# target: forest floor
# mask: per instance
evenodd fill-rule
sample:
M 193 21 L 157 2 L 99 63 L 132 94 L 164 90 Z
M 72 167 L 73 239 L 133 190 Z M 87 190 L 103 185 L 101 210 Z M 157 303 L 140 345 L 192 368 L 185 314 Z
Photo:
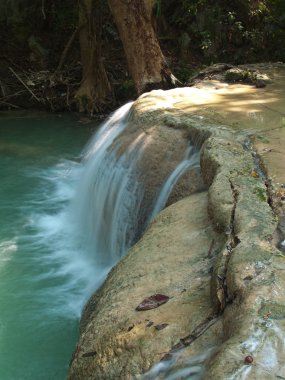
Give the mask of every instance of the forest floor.
M 29 56 L 29 52 L 18 51 L 0 55 L 0 110 L 43 110 L 51 112 L 77 112 L 78 106 L 75 95 L 80 85 L 82 73 L 82 68 L 80 62 L 71 55 L 64 64 L 41 65 L 39 62 L 31 62 Z M 104 62 L 108 77 L 112 87 L 112 92 L 109 98 L 97 114 L 91 116 L 95 118 L 102 118 L 126 102 L 131 100 L 135 100 L 137 96 L 134 84 L 128 72 L 124 54 L 122 46 L 112 46 L 106 49 L 107 54 L 104 58 Z M 162 42 L 166 59 L 172 71 L 184 85 L 194 73 L 198 73 L 203 66 L 202 61 L 190 56 L 185 59 L 180 59 L 176 46 L 175 48 L 168 42 Z

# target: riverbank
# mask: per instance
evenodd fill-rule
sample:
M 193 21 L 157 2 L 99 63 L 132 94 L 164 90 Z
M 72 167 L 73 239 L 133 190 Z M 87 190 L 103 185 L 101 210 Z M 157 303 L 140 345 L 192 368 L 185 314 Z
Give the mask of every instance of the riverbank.
M 208 78 L 196 87 L 166 91 L 154 91 L 139 98 L 135 104 L 130 123 L 151 137 L 148 126 L 158 126 L 182 131 L 187 138 L 201 148 L 201 171 L 208 193 L 195 194 L 171 206 L 161 213 L 140 240 L 111 272 L 106 282 L 87 304 L 81 323 L 81 336 L 74 354 L 69 373 L 69 379 L 82 379 L 139 378 L 146 372 L 146 379 L 164 379 L 172 372 L 174 379 L 182 370 L 184 378 L 194 374 L 215 379 L 237 376 L 254 379 L 284 376 L 281 344 L 284 332 L 284 296 L 277 289 L 283 289 L 284 257 L 279 249 L 282 237 L 276 238 L 276 232 L 282 219 L 282 206 L 283 172 L 278 166 L 280 157 L 284 157 L 283 145 L 278 142 L 284 135 L 282 107 L 284 100 L 284 67 L 280 65 L 263 66 L 270 80 L 263 86 L 223 83 L 214 78 Z M 167 302 L 145 311 L 138 311 L 138 305 L 156 294 L 166 298 Z M 203 226 L 198 223 L 199 207 L 205 217 Z M 279 134 L 277 139 L 265 140 L 272 131 Z M 264 162 L 272 152 L 271 161 Z M 265 151 L 260 142 L 269 146 Z M 205 244 L 205 230 L 208 240 Z M 190 218 L 191 209 L 195 210 Z

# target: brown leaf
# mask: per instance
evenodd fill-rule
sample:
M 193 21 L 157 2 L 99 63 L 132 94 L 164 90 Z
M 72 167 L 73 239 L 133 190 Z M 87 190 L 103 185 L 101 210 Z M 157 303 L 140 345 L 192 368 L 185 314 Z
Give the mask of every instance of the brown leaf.
M 136 308 L 137 311 L 141 311 L 150 310 L 156 308 L 165 303 L 168 302 L 169 298 L 168 296 L 160 294 L 156 294 L 154 295 L 153 295 L 144 299 Z
M 156 325 L 154 326 L 156 330 L 160 331 L 161 330 L 167 327 L 169 325 L 166 323 L 161 323 L 163 324 Z
M 91 352 L 88 352 L 83 354 L 82 357 L 90 357 L 98 355 L 97 354 L 97 352 L 95 351 Z
M 251 172 L 251 176 L 255 178 L 258 178 L 259 176 L 258 172 L 257 172 L 256 168 L 253 168 Z

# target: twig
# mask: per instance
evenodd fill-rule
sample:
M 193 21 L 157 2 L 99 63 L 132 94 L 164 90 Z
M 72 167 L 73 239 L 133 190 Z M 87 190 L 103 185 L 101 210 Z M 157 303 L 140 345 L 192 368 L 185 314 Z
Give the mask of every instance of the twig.
M 16 77 L 23 85 L 31 94 L 38 102 L 42 102 L 41 101 L 33 92 L 24 82 L 14 70 L 13 70 L 10 66 L 9 69 Z
M 4 96 L 0 98 L 0 101 L 4 101 L 10 99 L 8 98 L 12 98 L 21 94 L 24 92 L 25 92 L 25 90 L 21 90 L 15 93 Z
M 1 80 L 0 79 L 1 92 L 2 90 L 3 97 L 7 96 L 6 95 L 4 86 Z

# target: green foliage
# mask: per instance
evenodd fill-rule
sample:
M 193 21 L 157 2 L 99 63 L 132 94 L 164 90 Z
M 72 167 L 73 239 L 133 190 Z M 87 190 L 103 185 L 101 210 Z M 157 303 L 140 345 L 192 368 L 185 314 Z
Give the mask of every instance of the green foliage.
M 179 0 L 175 2 L 171 1 L 164 5 L 166 14 L 170 21 L 170 25 L 181 31 L 189 33 L 192 43 L 192 51 L 197 53 L 203 56 L 209 60 L 225 60 L 238 63 L 246 61 L 265 60 L 285 60 L 285 51 L 282 45 L 285 38 L 285 0 L 239 0 L 233 1 L 219 0 L 215 1 L 211 0 Z
M 259 187 L 256 187 L 256 189 L 254 191 L 260 201 L 265 202 L 267 202 L 267 196 L 266 192 L 263 188 Z
M 127 79 L 122 83 L 116 91 L 116 97 L 122 100 L 123 101 L 135 99 L 137 96 L 137 92 L 133 80 L 129 79 Z
M 31 57 L 34 53 L 34 43 L 31 45 L 30 41 L 36 41 L 38 51 L 39 50 L 52 52 L 44 65 L 49 64 L 53 65 L 57 64 L 61 53 L 65 45 L 76 26 L 78 22 L 78 12 L 77 1 L 63 0 L 59 2 L 55 0 L 44 1 L 40 0 L 4 0 L 0 2 L 0 40 L 2 52 L 8 55 L 25 57 L 26 61 L 31 61 Z
M 271 141 L 267 138 L 263 136 L 258 135 L 258 136 L 255 137 L 261 142 L 265 144 L 271 143 L 269 142 Z
M 183 83 L 187 82 L 189 79 L 194 73 L 193 68 L 185 64 L 186 65 L 181 65 L 180 67 L 175 70 L 175 74 L 179 80 Z

